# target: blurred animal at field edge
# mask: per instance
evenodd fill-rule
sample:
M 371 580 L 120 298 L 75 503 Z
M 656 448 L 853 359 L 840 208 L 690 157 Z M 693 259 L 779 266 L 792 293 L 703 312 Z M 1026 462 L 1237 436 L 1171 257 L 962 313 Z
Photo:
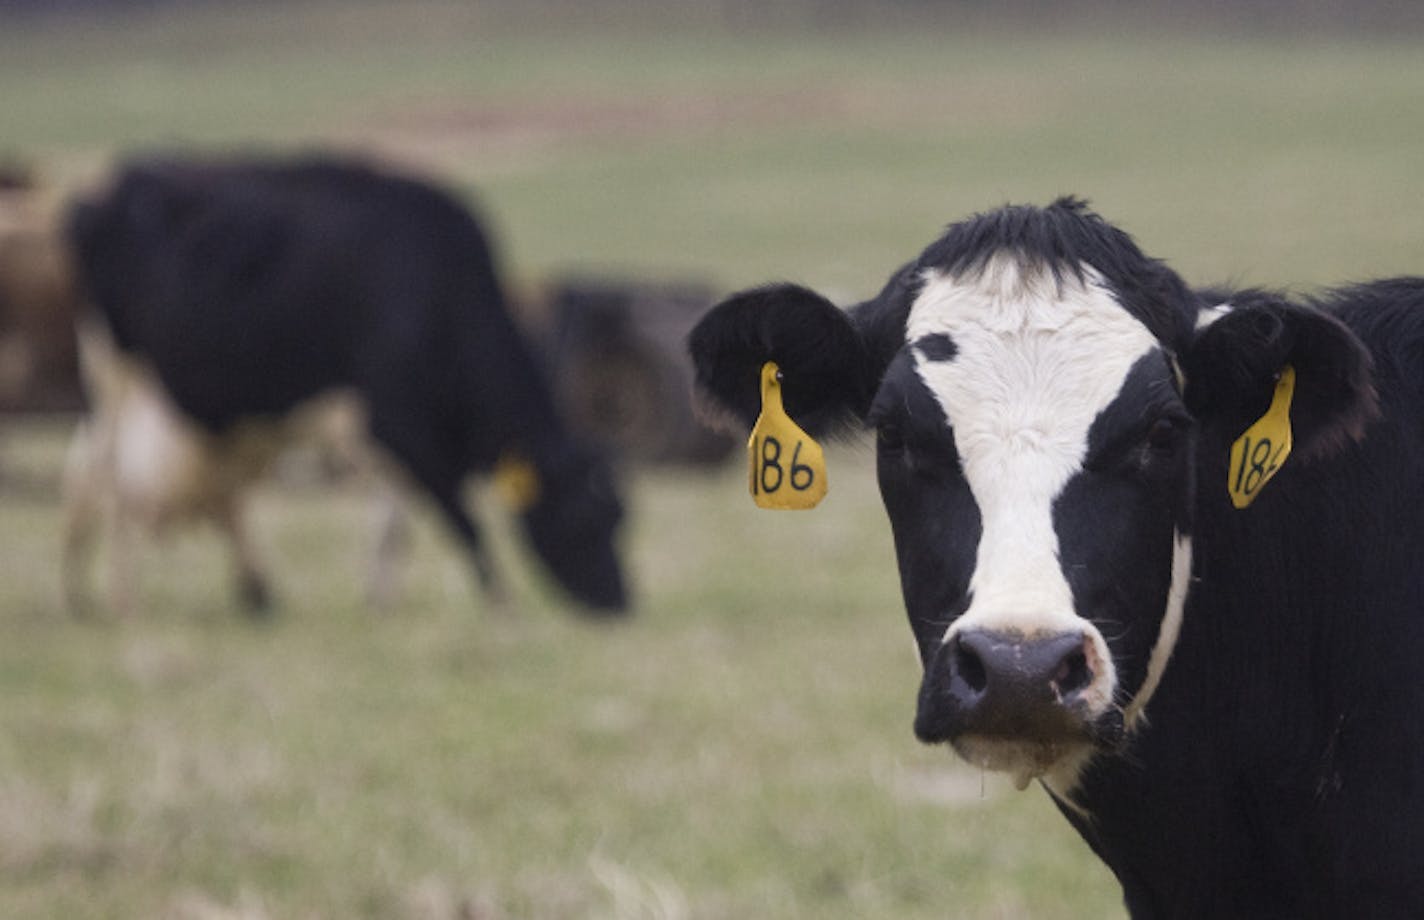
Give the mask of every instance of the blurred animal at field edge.
M 78 585 L 98 494 L 116 491 L 115 510 L 156 525 L 189 512 L 217 521 L 233 538 L 242 594 L 254 608 L 265 606 L 270 593 L 242 526 L 241 494 L 279 449 L 313 425 L 357 407 L 370 440 L 430 498 L 465 548 L 487 597 L 499 600 L 505 590 L 461 493 L 467 476 L 503 470 L 520 483 L 519 516 L 525 538 L 558 582 L 590 612 L 622 612 L 628 601 L 615 538 L 623 507 L 604 456 L 569 433 L 529 344 L 510 315 L 486 234 L 468 210 L 433 185 L 348 160 L 313 158 L 149 158 L 121 167 L 107 189 L 72 206 L 68 231 L 83 292 L 94 309 L 86 321 L 86 365 L 96 404 L 72 451 L 69 584 Z

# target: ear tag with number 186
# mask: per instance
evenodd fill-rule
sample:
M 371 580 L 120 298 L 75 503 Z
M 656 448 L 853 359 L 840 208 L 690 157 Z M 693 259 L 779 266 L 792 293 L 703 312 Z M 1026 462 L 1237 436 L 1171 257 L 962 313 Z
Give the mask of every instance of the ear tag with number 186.
M 1282 369 L 1276 383 L 1272 402 L 1264 415 L 1250 426 L 1233 444 L 1230 451 L 1228 489 L 1234 508 L 1243 509 L 1254 500 L 1263 486 L 1271 479 L 1284 463 L 1292 449 L 1292 436 L 1289 415 L 1295 384 L 1295 370 L 1287 364 Z
M 750 491 L 758 507 L 779 510 L 805 510 L 816 506 L 827 492 L 827 479 L 823 452 L 820 446 L 786 414 L 783 406 L 779 370 L 775 362 L 766 362 L 761 371 L 761 412 L 748 440 L 748 467 Z

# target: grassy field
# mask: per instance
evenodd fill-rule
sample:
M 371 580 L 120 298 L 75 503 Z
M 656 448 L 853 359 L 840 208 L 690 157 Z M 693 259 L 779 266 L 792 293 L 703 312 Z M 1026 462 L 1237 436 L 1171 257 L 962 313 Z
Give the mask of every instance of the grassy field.
M 495 507 L 484 515 L 516 583 L 517 609 L 505 617 L 480 608 L 459 558 L 431 519 L 421 517 L 401 608 L 382 618 L 360 603 L 370 512 L 357 490 L 273 485 L 259 497 L 257 522 L 286 603 L 274 623 L 250 624 L 232 608 L 223 553 L 208 533 L 145 549 L 145 610 L 131 622 L 72 623 L 58 608 L 56 480 L 67 424 L 0 422 L 0 462 L 14 487 L 0 493 L 0 916 L 8 918 L 899 918 L 1101 918 L 1122 916 L 1115 884 L 1037 790 L 1021 794 L 916 743 L 909 730 L 918 675 L 866 448 L 852 445 L 832 451 L 832 496 L 810 515 L 757 513 L 743 493 L 740 471 L 629 470 L 628 556 L 641 602 L 635 619 L 614 626 L 577 620 L 532 570 Z M 708 280 L 725 289 L 785 276 L 860 296 L 957 216 L 1001 203 L 1077 192 L 1194 280 L 1305 286 L 1424 269 L 1424 59 L 1418 39 L 1264 38 L 1117 32 L 1103 24 L 1051 34 L 882 25 L 853 31 L 723 22 L 576 21 L 426 2 L 404 6 L 255 4 L 249 14 L 163 11 L 134 21 L 0 21 L 0 154 L 32 158 L 62 188 L 93 178 L 117 153 L 177 143 L 205 148 L 358 147 L 429 171 L 478 199 L 498 230 L 509 271 L 527 281 L 573 267 Z

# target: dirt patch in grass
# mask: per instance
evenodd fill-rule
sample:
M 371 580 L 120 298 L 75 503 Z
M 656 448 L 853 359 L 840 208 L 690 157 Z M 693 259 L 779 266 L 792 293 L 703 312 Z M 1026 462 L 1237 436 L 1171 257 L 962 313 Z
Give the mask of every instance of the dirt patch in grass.
M 340 133 L 337 140 L 375 150 L 380 156 L 440 168 L 456 160 L 468 163 L 471 157 L 483 168 L 513 169 L 593 143 L 623 144 L 677 138 L 689 138 L 784 125 L 788 120 L 813 121 L 849 115 L 855 103 L 845 95 L 834 91 L 800 90 L 784 93 L 632 98 L 552 98 L 510 102 L 474 102 L 466 100 L 430 99 L 403 104 Z
M 519 170 L 579 148 L 733 136 L 803 126 L 809 128 L 852 126 L 857 130 L 920 123 L 973 125 L 978 130 L 1031 124 L 1044 116 L 1053 102 L 1033 95 L 1028 88 L 1007 80 L 952 90 L 940 86 L 810 85 L 778 90 L 607 97 L 554 97 L 509 101 L 432 98 L 401 103 L 336 133 L 336 141 L 375 151 L 381 157 L 438 168 L 477 165 L 482 169 Z

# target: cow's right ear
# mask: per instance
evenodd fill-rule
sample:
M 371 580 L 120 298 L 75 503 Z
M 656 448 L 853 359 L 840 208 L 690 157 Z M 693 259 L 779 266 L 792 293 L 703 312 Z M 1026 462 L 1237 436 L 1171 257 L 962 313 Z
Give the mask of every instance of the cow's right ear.
M 688 346 L 696 371 L 698 410 L 709 422 L 744 435 L 753 425 L 761 409 L 760 376 L 764 363 L 774 361 L 781 370 L 783 400 L 787 413 L 812 436 L 820 436 L 865 417 L 879 379 L 868 349 L 846 313 L 817 293 L 796 285 L 778 284 L 737 293 L 710 310 L 689 334 Z
M 1191 413 L 1219 427 L 1230 441 L 1268 410 L 1282 368 L 1288 365 L 1295 369 L 1294 395 L 1289 409 L 1297 457 L 1306 460 L 1329 453 L 1362 437 L 1366 425 L 1379 414 L 1371 356 L 1357 337 L 1341 321 L 1314 308 L 1296 305 L 1281 297 L 1259 292 L 1245 292 L 1216 320 L 1203 326 L 1180 360 L 1186 381 L 1184 399 Z

